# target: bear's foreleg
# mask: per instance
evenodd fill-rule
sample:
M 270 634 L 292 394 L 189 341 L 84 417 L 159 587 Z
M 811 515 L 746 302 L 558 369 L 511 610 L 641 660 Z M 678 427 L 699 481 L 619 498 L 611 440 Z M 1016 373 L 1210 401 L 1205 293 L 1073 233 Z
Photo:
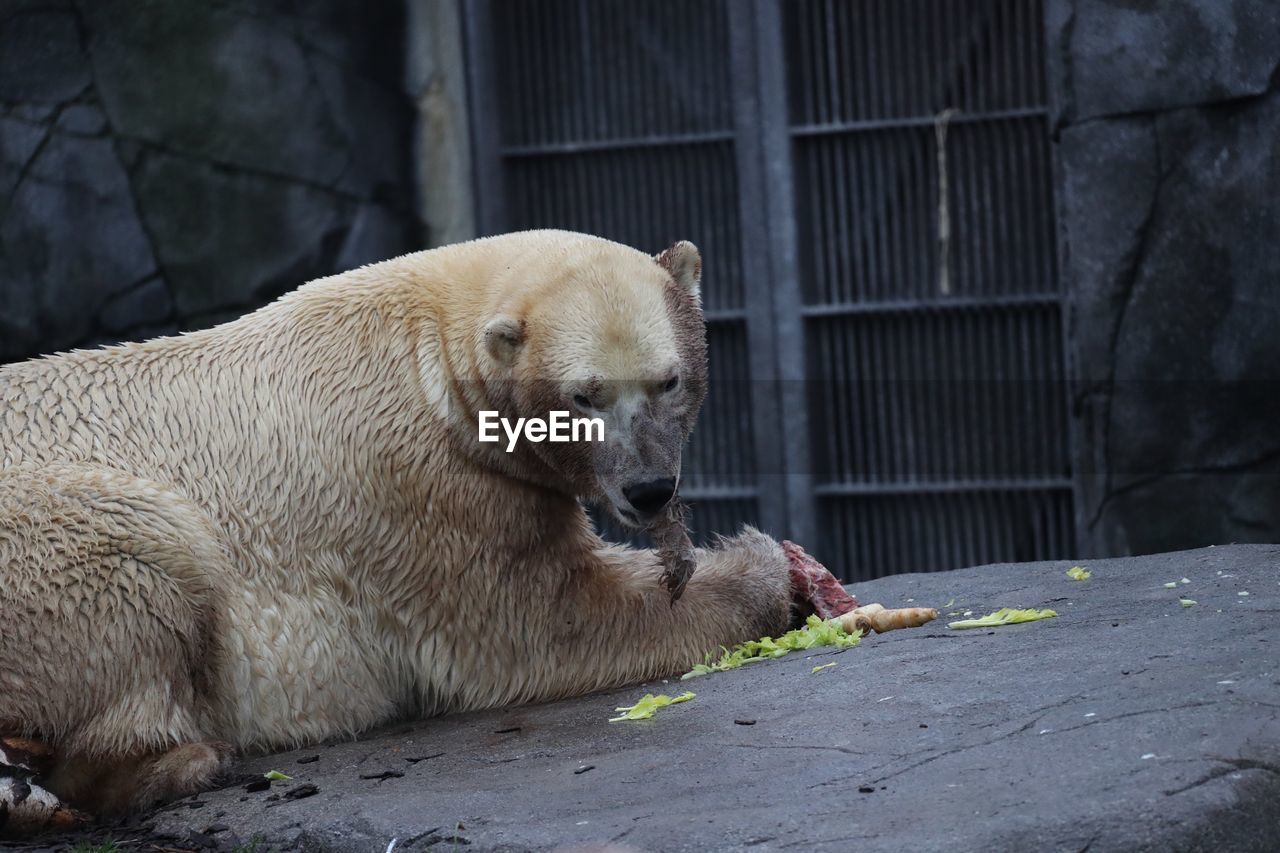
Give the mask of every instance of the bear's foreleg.
M 576 579 L 570 599 L 552 603 L 563 610 L 549 615 L 562 627 L 545 660 L 543 687 L 536 698 L 562 697 L 682 673 L 721 647 L 785 631 L 793 620 L 793 597 L 789 559 L 778 542 L 748 527 L 740 535 L 721 541 L 716 548 L 696 550 L 698 564 L 681 598 L 674 602 L 661 579 L 663 568 L 653 551 L 612 547 L 599 552 L 593 570 Z

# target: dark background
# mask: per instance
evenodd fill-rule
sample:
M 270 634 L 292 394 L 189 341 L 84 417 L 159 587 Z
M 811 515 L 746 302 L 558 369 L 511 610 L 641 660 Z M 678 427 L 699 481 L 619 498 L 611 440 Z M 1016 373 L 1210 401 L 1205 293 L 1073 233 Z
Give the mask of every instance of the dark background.
M 995 560 L 1153 552 L 1215 543 L 1280 540 L 1280 15 L 1270 0 L 1046 0 L 866 2 L 499 2 L 76 2 L 0 0 L 0 361 L 210 326 L 261 305 L 307 280 L 430 245 L 506 227 L 573 225 L 657 251 L 668 238 L 694 238 L 707 256 L 714 395 L 692 451 L 695 509 L 705 533 L 750 520 L 777 534 L 813 537 L 835 570 L 850 578 Z M 954 203 L 955 292 L 933 293 L 938 270 L 936 115 L 961 106 L 948 128 L 952 190 L 1009 230 L 982 234 Z M 864 293 L 829 270 L 822 254 L 871 218 L 903 236 L 877 258 L 889 290 Z M 973 471 L 889 464 L 898 452 L 925 459 L 940 441 L 990 442 L 996 455 Z M 968 335 L 973 356 L 955 376 L 935 369 L 962 351 L 927 347 Z M 870 340 L 893 369 L 860 381 L 858 352 Z M 821 446 L 827 434 L 862 448 L 844 471 Z M 858 192 L 892 182 L 892 204 L 877 210 Z M 1000 448 L 1049 460 L 1041 468 L 1014 469 Z M 884 178 L 906 150 L 918 180 Z M 830 404 L 875 384 L 845 418 Z M 867 262 L 867 247 L 849 239 L 842 263 Z M 798 435 L 785 418 L 799 409 L 813 422 Z M 934 407 L 952 393 L 968 420 Z M 879 99 L 870 113 L 856 100 L 857 84 Z M 918 273 L 925 289 L 892 291 Z M 965 273 L 966 251 L 989 266 Z M 789 290 L 804 307 L 788 322 Z M 880 415 L 909 412 L 877 432 Z

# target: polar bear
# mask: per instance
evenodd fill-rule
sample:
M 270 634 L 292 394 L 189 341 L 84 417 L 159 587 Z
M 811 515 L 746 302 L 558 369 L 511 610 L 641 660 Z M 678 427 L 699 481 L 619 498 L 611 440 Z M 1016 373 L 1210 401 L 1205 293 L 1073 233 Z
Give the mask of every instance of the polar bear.
M 594 531 L 580 501 L 598 501 L 627 525 L 644 526 L 671 498 L 680 475 L 680 453 L 706 392 L 705 335 L 699 300 L 700 257 L 686 241 L 654 257 L 600 238 L 554 230 L 493 237 L 409 255 L 310 283 L 253 314 L 203 332 L 40 359 L 0 369 L 0 737 L 0 807 L 14 826 L 61 822 L 138 808 L 207 788 L 234 752 L 286 748 L 368 729 L 387 720 L 555 699 L 679 672 L 715 648 L 786 629 L 794 612 L 787 556 L 777 542 L 750 529 L 703 552 L 683 598 L 672 603 L 653 552 L 606 544 Z M 604 442 L 503 444 L 478 442 L 477 413 L 483 409 L 516 418 L 572 409 L 604 420 Z

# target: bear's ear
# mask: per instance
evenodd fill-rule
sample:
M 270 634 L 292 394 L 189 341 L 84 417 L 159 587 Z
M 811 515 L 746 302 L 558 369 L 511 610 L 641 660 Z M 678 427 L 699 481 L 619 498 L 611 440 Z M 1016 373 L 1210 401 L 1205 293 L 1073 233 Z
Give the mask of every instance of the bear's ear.
M 700 281 L 702 265 L 700 254 L 696 246 L 688 241 L 679 241 L 655 257 L 656 262 L 670 273 L 674 279 L 696 302 L 700 303 Z
M 506 315 L 500 315 L 490 320 L 484 327 L 483 334 L 485 348 L 492 358 L 499 363 L 508 366 L 513 363 L 525 337 L 523 322 Z

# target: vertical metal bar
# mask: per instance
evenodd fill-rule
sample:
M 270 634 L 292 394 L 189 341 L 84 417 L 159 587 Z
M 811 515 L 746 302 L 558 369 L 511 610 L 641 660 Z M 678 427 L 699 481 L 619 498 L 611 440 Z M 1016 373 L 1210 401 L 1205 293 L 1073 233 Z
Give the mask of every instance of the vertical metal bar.
M 818 299 L 829 303 L 845 301 L 848 290 L 847 248 L 852 227 L 846 215 L 848 207 L 844 200 L 847 178 L 844 167 L 846 158 L 846 138 L 833 136 L 819 140 L 818 148 L 824 155 L 818 185 L 811 187 L 813 195 L 822 199 L 824 204 L 819 216 L 827 232 L 820 236 L 820 250 L 827 262 L 824 277 L 812 291 Z
M 613 173 L 620 181 L 610 188 L 604 174 L 599 182 L 598 204 L 611 212 L 610 229 L 619 240 L 630 243 L 647 252 L 654 253 L 662 251 L 667 245 L 644 245 L 651 239 L 650 234 L 658 229 L 658 222 L 665 219 L 651 203 L 652 194 L 661 192 L 663 180 L 662 169 L 654 181 L 648 180 L 650 171 L 655 162 L 683 169 L 685 165 L 682 148 L 671 147 L 653 151 L 648 158 L 635 150 L 610 152 L 606 161 L 601 164 L 602 173 Z M 691 200 L 701 197 L 700 188 L 685 183 L 689 189 Z
M 891 48 L 890 57 L 895 62 L 890 78 L 896 103 L 894 117 L 905 117 L 914 114 L 914 106 L 911 101 L 911 79 L 913 75 L 911 42 L 906 30 L 905 16 L 901 12 L 901 5 L 895 2 L 893 10 L 885 10 L 889 21 L 890 42 Z
M 901 566 L 904 561 L 912 558 L 901 550 L 895 536 L 894 514 L 906 496 L 892 495 L 875 499 L 879 546 L 876 550 L 875 562 L 872 568 L 872 577 L 882 577 L 889 573 L 891 566 Z M 904 570 L 898 567 L 898 571 Z
M 561 142 L 574 141 L 580 139 L 576 125 L 576 113 L 569 55 L 567 23 L 570 19 L 567 5 L 574 0 L 552 0 L 550 12 L 543 17 L 543 29 L 547 39 L 539 44 L 536 50 L 544 54 L 555 84 L 552 97 L 547 101 L 547 106 L 555 106 L 555 121 L 549 141 Z
M 527 87 L 529 83 L 529 75 L 523 73 L 521 67 L 525 57 L 524 43 L 513 35 L 521 30 L 521 6 L 508 9 L 507 13 L 512 25 L 495 31 L 493 36 L 496 45 L 493 56 L 497 57 L 506 55 L 505 65 L 515 70 L 516 79 L 499 88 L 500 93 L 505 96 L 499 104 L 495 105 L 506 118 L 506 132 L 508 140 L 520 144 L 527 140 L 527 111 L 516 106 L 530 102 Z
M 807 50 L 809 59 L 810 83 L 814 89 L 814 122 L 824 124 L 832 122 L 833 118 L 828 80 L 824 66 L 824 21 L 823 10 L 817 0 L 810 0 L 808 22 L 810 27 Z
M 769 165 L 770 150 L 762 129 L 770 125 L 786 132 L 786 98 L 779 56 L 765 57 L 761 52 L 760 12 L 773 4 L 759 0 L 753 4 L 739 3 L 727 17 L 733 102 L 734 164 L 737 173 L 740 267 L 744 276 L 750 410 L 753 429 L 756 480 L 760 527 L 773 534 L 812 542 L 811 527 L 802 536 L 788 520 L 789 501 L 784 473 L 789 470 L 787 449 L 799 442 L 808 443 L 807 423 L 782 423 L 782 413 L 794 413 L 801 405 L 786 397 L 786 384 L 781 381 L 774 315 L 777 303 L 774 296 L 782 269 L 790 270 L 794 287 L 794 252 L 783 260 L 776 257 L 779 232 L 794 232 L 794 213 L 789 204 L 780 212 L 771 200 L 780 177 Z M 803 360 L 803 342 L 798 330 L 791 331 L 791 346 L 799 349 L 799 357 Z M 777 100 L 766 117 L 762 102 L 768 78 L 768 94 Z M 776 8 L 764 10 L 775 28 L 780 21 Z M 789 161 L 785 174 L 785 189 L 789 192 Z M 772 37 L 781 40 L 776 28 Z
M 1038 81 L 1036 59 L 1043 54 L 1038 48 L 1038 40 L 1043 37 L 1041 30 L 1042 22 L 1039 13 L 1043 0 L 1027 0 L 1027 2 L 1015 4 L 1015 18 L 1018 35 L 1018 45 L 1019 105 L 1025 107 L 1045 105 Z
M 837 119 L 846 122 L 856 120 L 859 82 L 854 66 L 857 57 L 853 40 L 853 27 L 851 20 L 854 5 L 845 0 L 839 0 L 836 5 L 833 16 L 828 25 L 833 31 L 836 50 L 837 73 L 840 80 L 842 93 Z
M 888 219 L 890 209 L 889 200 L 890 190 L 888 184 L 890 163 L 883 132 L 867 134 L 868 147 L 872 153 L 871 168 L 873 176 L 873 206 L 871 210 L 876 239 L 875 249 L 876 267 L 874 299 L 890 299 L 893 288 L 893 271 L 889 268 L 891 253 L 890 243 L 892 226 Z
M 861 381 L 862 374 L 861 365 L 856 355 L 856 326 L 847 320 L 839 321 L 832 318 L 834 329 L 838 332 L 840 345 L 836 355 L 843 362 L 845 385 L 843 390 L 842 407 L 838 412 L 839 420 L 831 425 L 831 429 L 839 431 L 846 448 L 846 466 L 841 473 L 841 482 L 856 482 L 865 479 L 868 466 L 865 450 L 865 436 L 859 416 L 864 407 L 863 399 L 865 383 Z
M 885 296 L 890 299 L 898 299 L 907 296 L 902 292 L 901 239 L 902 222 L 899 206 L 899 191 L 901 184 L 901 150 L 897 141 L 899 134 L 897 128 L 883 130 L 877 135 L 884 158 L 882 167 L 884 178 L 883 210 L 881 218 L 885 225 L 886 251 L 883 260 L 887 285 Z
M 839 212 L 838 242 L 830 247 L 838 269 L 837 276 L 830 285 L 821 290 L 822 301 L 829 303 L 848 303 L 857 300 L 859 284 L 858 219 L 859 206 L 856 196 L 858 189 L 858 175 L 852 149 L 855 140 L 847 135 L 831 136 L 825 143 L 831 146 L 834 157 L 834 171 L 822 186 L 822 191 L 833 197 L 832 205 Z M 807 140 L 806 145 L 811 146 L 818 140 Z M 814 239 L 806 234 L 804 240 Z
M 1016 234 L 1017 226 L 1011 221 L 1017 210 L 1013 186 L 1017 173 L 1009 161 L 1025 148 L 1017 147 L 1016 121 L 993 121 L 989 127 L 992 138 L 994 201 L 997 230 L 992 248 L 992 255 L 997 261 L 997 292 L 1004 294 L 1026 292 L 1027 282 L 1019 280 L 1017 273 L 1022 258 L 1030 249 L 1030 240 L 1018 240 Z M 1033 223 L 1034 219 L 1018 219 L 1023 226 Z
M 800 264 L 801 273 L 806 277 L 801 289 L 813 291 L 817 302 L 830 299 L 830 289 L 835 278 L 831 265 L 831 218 L 824 215 L 827 193 L 829 189 L 826 162 L 830 140 L 820 136 L 795 142 L 794 149 L 795 167 L 800 176 L 799 186 L 809 186 L 812 190 L 796 201 L 797 206 L 803 206 L 806 212 L 805 229 L 797 231 L 804 235 L 804 248 L 800 250 L 801 256 L 810 262 Z
M 1006 109 L 1012 107 L 1012 99 L 1007 95 L 1012 85 L 1009 72 L 1013 45 L 1008 39 L 1006 4 L 1003 0 L 991 0 L 992 9 L 988 31 L 989 48 L 984 53 L 988 60 L 982 65 L 986 78 L 986 109 Z
M 845 553 L 845 577 L 850 580 L 857 580 L 863 577 L 863 567 L 867 562 L 868 538 L 866 528 L 867 523 L 866 514 L 841 511 L 842 507 L 835 505 L 830 497 L 823 502 L 825 516 L 831 523 L 824 525 L 828 529 L 835 524 L 848 527 L 851 532 L 851 547 Z M 851 502 L 846 501 L 845 507 L 853 506 Z
M 958 277 L 954 290 L 978 297 L 983 294 L 983 279 L 979 261 L 982 251 L 980 230 L 977 225 L 980 212 L 980 203 L 975 187 L 974 170 L 970 161 L 970 147 L 964 137 L 953 126 L 946 139 L 948 163 L 949 189 L 952 223 L 952 244 Z
M 1002 74 L 1006 79 L 1008 104 L 1008 108 L 1019 108 L 1027 105 L 1023 96 L 1023 89 L 1025 85 L 1025 72 L 1023 60 L 1025 39 L 1022 18 L 1022 11 L 1026 4 L 1025 0 L 1002 0 L 1006 11 L 1002 18 L 1005 23 L 1005 35 L 1003 55 L 1005 59 Z
M 855 229 L 855 249 L 857 253 L 857 275 L 850 299 L 854 302 L 872 301 L 875 297 L 878 266 L 875 249 L 875 235 L 874 188 L 872 166 L 869 155 L 875 140 L 871 135 L 851 135 L 843 139 L 843 146 L 850 164 L 850 173 L 854 175 L 855 204 L 857 213 L 852 222 Z
M 874 84 L 870 61 L 870 54 L 867 48 L 869 36 L 866 25 L 866 15 L 864 7 L 849 5 L 857 11 L 849 16 L 849 49 L 854 55 L 857 98 L 849 120 L 863 120 L 871 115 L 871 101 Z
M 1042 245 L 1038 236 L 1043 212 L 1036 209 L 1031 200 L 1036 193 L 1036 186 L 1042 175 L 1038 161 L 1037 149 L 1041 142 L 1031 130 L 1035 125 L 1026 119 L 1010 121 L 1005 135 L 1011 146 L 1005 157 L 1007 212 L 1009 223 L 1009 237 L 1018 246 L 1018 250 L 1010 260 L 1008 274 L 1015 293 L 1044 293 L 1043 287 L 1036 280 L 1034 272 L 1042 252 Z
M 964 366 L 959 357 L 955 342 L 956 324 L 952 322 L 938 323 L 938 333 L 929 352 L 934 363 L 946 365 L 946 397 L 945 406 L 938 417 L 952 428 L 944 430 L 943 456 L 937 479 L 961 479 L 964 475 L 964 458 L 962 450 L 965 440 L 962 417 L 963 411 L 962 401 L 968 398 L 970 391 L 965 382 Z
M 821 30 L 823 50 L 821 54 L 827 85 L 827 120 L 831 122 L 839 121 L 844 116 L 842 89 L 842 82 L 838 72 L 839 56 L 836 41 L 837 33 L 833 0 L 825 0 L 820 19 L 822 23 Z
M 786 413 L 786 431 L 774 433 L 782 450 L 787 527 L 792 538 L 802 542 L 815 541 L 813 475 L 809 445 L 810 432 L 805 381 L 804 322 L 800 310 L 804 298 L 797 276 L 796 236 L 790 135 L 785 74 L 786 58 L 782 36 L 782 9 L 778 0 L 752 0 L 758 76 L 756 82 L 757 121 L 752 126 L 760 141 L 756 168 L 761 170 L 762 205 L 755 210 L 765 212 L 769 248 L 767 268 L 772 288 L 764 280 L 760 299 L 749 299 L 761 313 L 772 314 L 776 344 L 774 369 L 764 374 L 779 380 L 777 399 L 771 400 L 774 420 Z M 745 3 L 735 4 L 733 19 L 745 14 L 748 7 Z
M 1025 357 L 1019 373 L 1019 382 L 1022 387 L 1023 413 L 1020 434 L 1020 457 L 1019 476 L 1052 478 L 1056 473 L 1049 462 L 1056 439 L 1054 425 L 1046 421 L 1046 408 L 1043 404 L 1043 388 L 1045 381 L 1044 361 L 1045 351 L 1057 340 L 1050 326 L 1051 310 L 1036 309 L 1030 312 L 1021 329 L 1020 341 Z
M 1040 177 L 1033 187 L 1031 196 L 1033 208 L 1038 213 L 1033 238 L 1038 251 L 1037 255 L 1039 262 L 1033 270 L 1043 281 L 1037 291 L 1047 293 L 1059 293 L 1059 288 L 1056 263 L 1057 255 L 1054 208 L 1055 183 L 1054 178 L 1056 163 L 1054 159 L 1056 146 L 1051 150 L 1048 120 L 1042 117 L 1031 124 L 1036 136 L 1035 156 L 1036 172 Z
M 598 74 L 599 78 L 596 82 L 598 95 L 598 123 L 597 132 L 600 138 L 623 137 L 628 134 L 618 119 L 622 112 L 619 108 L 623 102 L 619 95 L 618 87 L 622 77 L 622 68 L 628 67 L 621 63 L 626 49 L 626 34 L 619 26 L 619 16 L 615 3 L 598 3 L 591 17 L 593 38 L 608 51 L 604 73 L 595 68 L 588 69 L 589 74 Z
M 1028 438 L 1035 450 L 1031 464 L 1036 475 L 1047 477 L 1061 477 L 1063 472 L 1059 463 L 1062 438 L 1061 424 L 1057 422 L 1050 395 L 1054 386 L 1052 364 L 1059 341 L 1055 321 L 1057 312 L 1051 308 L 1037 315 L 1040 333 L 1036 336 L 1040 345 L 1036 347 L 1035 367 L 1028 380 L 1033 384 L 1034 425 Z M 1048 435 L 1052 437 L 1050 441 L 1035 441 L 1040 435 Z
M 498 101 L 492 52 L 493 25 L 491 11 L 491 0 L 459 0 L 459 16 L 463 23 L 464 53 L 467 72 L 469 119 L 473 144 L 473 179 L 477 230 L 481 236 L 505 231 L 507 219 L 502 180 L 502 162 L 499 153 Z
M 933 268 L 933 256 L 936 251 L 937 243 L 932 232 L 931 220 L 937 217 L 937 204 L 932 191 L 930 175 L 932 171 L 927 156 L 926 140 L 929 131 L 923 132 L 919 129 L 907 129 L 905 133 L 905 149 L 910 159 L 911 191 L 910 196 L 911 202 L 909 232 L 913 238 L 913 244 L 908 247 L 914 260 L 913 269 L 914 288 L 912 292 L 922 298 L 931 292 L 933 283 L 937 281 Z
M 998 357 L 1002 372 L 1002 386 L 999 392 L 1002 399 L 1006 401 L 1003 412 L 1006 428 L 1006 439 L 1000 465 L 1002 478 L 1019 480 L 1023 475 L 1023 452 L 1028 431 L 1024 405 L 1018 403 L 1025 402 L 1027 390 L 1024 384 L 1029 354 L 1021 350 L 1028 324 L 1034 319 L 1035 310 L 1021 310 L 1009 307 L 1004 313 Z
M 953 40 L 947 37 L 954 31 L 950 24 L 949 15 L 953 0 L 933 0 L 928 24 L 932 37 L 930 42 L 936 61 L 937 76 L 932 89 L 934 99 L 932 110 L 934 114 L 948 108 L 957 107 L 950 86 L 951 75 L 950 71 L 951 65 L 950 58 L 954 49 Z
M 892 368 L 888 354 L 889 342 L 899 324 L 899 317 L 895 314 L 885 316 L 873 327 L 871 363 L 876 377 L 877 389 L 876 409 L 878 414 L 878 446 L 877 451 L 879 480 L 883 482 L 895 482 L 900 472 L 898 435 L 897 431 L 898 419 L 894 404 L 896 393 Z
M 842 451 L 838 482 L 843 483 L 857 482 L 864 474 L 865 467 L 859 451 L 858 397 L 860 393 L 858 363 L 854 353 L 854 342 L 855 326 L 847 320 L 831 318 L 825 322 L 835 339 L 832 355 L 839 363 L 839 406 L 835 411 L 836 416 L 827 427 L 838 438 Z
M 561 98 L 557 90 L 553 67 L 549 65 L 549 59 L 558 54 L 548 30 L 549 15 L 547 7 L 549 0 L 529 0 L 532 11 L 532 28 L 529 35 L 524 37 L 528 44 L 531 60 L 529 70 L 542 92 L 541 96 L 524 107 L 531 112 L 536 133 L 531 142 L 535 144 L 552 142 L 559 139 L 557 120 L 560 113 Z
M 930 318 L 930 322 L 919 327 L 911 348 L 916 368 L 915 374 L 921 377 L 921 390 L 917 404 L 917 419 L 922 427 L 922 457 L 923 461 L 918 474 L 923 481 L 937 480 L 941 462 L 942 432 L 950 426 L 939 419 L 938 413 L 941 409 L 945 387 L 941 374 L 946 366 L 928 356 L 932 343 L 938 338 L 938 327 L 943 324 L 941 318 L 935 315 Z
M 918 215 L 918 228 L 923 245 L 918 247 L 922 267 L 920 288 L 926 293 L 931 292 L 938 275 L 938 266 L 942 261 L 937 252 L 938 240 L 937 236 L 938 196 L 940 192 L 934 166 L 937 158 L 931 158 L 930 139 L 934 134 L 926 131 L 916 134 L 917 170 L 921 180 L 921 203 Z

